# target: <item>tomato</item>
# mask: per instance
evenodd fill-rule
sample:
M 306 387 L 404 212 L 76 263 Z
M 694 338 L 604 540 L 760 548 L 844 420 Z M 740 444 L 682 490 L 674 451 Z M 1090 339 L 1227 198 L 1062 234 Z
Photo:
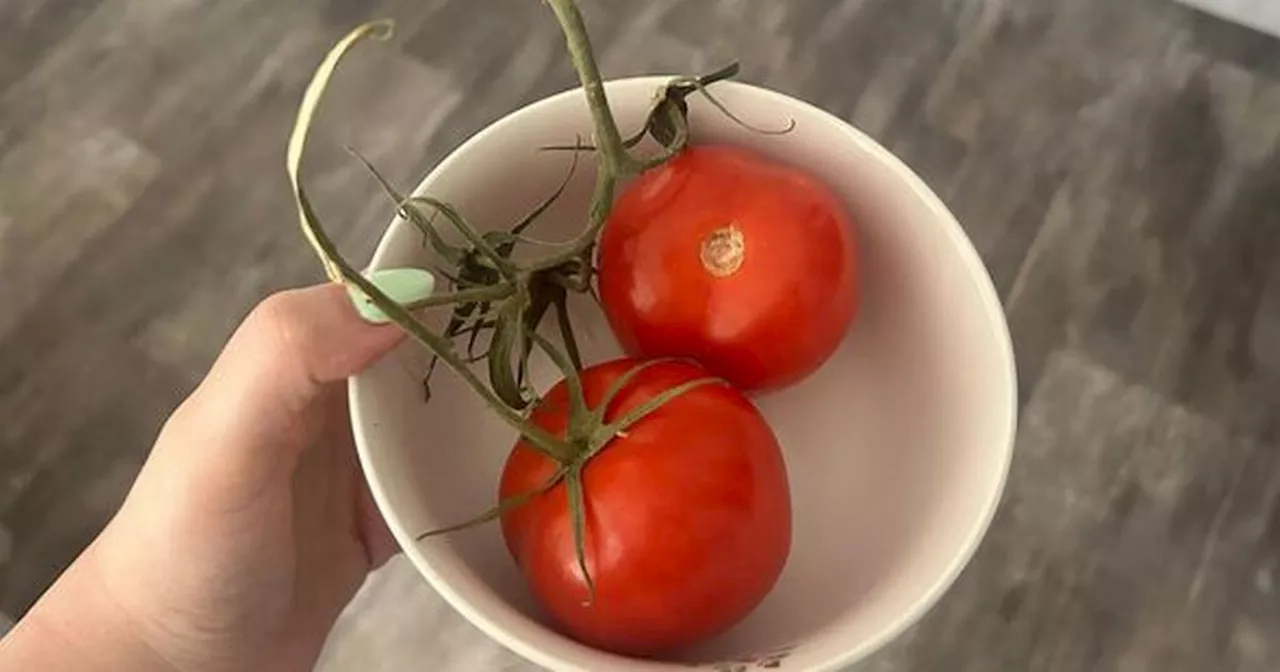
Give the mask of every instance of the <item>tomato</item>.
M 817 369 L 835 351 L 854 318 L 859 303 L 854 228 L 840 201 L 827 187 L 809 175 L 744 149 L 726 146 L 692 146 L 667 163 L 644 173 L 619 196 L 602 234 L 598 251 L 599 288 L 604 309 L 616 336 L 630 354 L 648 357 L 673 355 L 693 358 L 745 391 L 771 390 L 795 383 Z
M 578 565 L 567 489 L 564 483 L 501 516 L 503 536 L 535 597 L 565 633 L 586 644 L 626 655 L 650 655 L 689 645 L 728 629 L 752 610 L 768 594 L 786 563 L 791 541 L 790 499 L 785 466 L 776 438 L 756 408 L 738 391 L 720 381 L 687 390 L 632 426 L 588 461 L 583 471 L 585 564 L 594 586 L 594 598 Z M 709 375 L 692 361 L 653 362 L 615 396 L 604 418 L 610 422 L 664 391 Z M 500 498 L 538 491 L 556 472 L 560 464 L 520 441 L 508 458 L 500 484 Z M 595 408 L 613 382 L 640 362 L 620 360 L 588 368 L 581 374 L 588 406 Z M 567 391 L 561 381 L 531 413 L 531 422 L 557 436 L 564 436 L 567 419 Z

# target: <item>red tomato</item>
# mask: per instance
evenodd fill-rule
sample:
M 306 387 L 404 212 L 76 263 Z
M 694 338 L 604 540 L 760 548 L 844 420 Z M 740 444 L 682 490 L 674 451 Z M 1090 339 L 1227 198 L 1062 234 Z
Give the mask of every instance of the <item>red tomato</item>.
M 599 288 L 605 312 L 620 343 L 633 355 L 651 357 L 671 355 L 693 357 L 746 392 L 775 389 L 797 382 L 818 368 L 836 349 L 854 318 L 858 302 L 856 253 L 853 227 L 839 199 L 813 177 L 743 149 L 724 146 L 692 146 L 667 163 L 640 176 L 617 200 L 599 243 Z
M 587 567 L 595 589 L 594 602 L 578 565 L 567 493 L 564 483 L 501 517 L 504 539 L 538 601 L 567 634 L 589 645 L 627 655 L 650 655 L 695 643 L 729 628 L 755 608 L 773 586 L 787 560 L 791 537 L 790 498 L 784 461 L 772 430 L 749 400 L 726 384 L 703 385 L 673 399 L 615 439 L 585 465 L 583 478 L 586 519 L 585 542 Z M 694 362 L 655 362 L 626 386 L 610 405 L 605 420 L 610 421 L 668 389 L 709 375 Z M 509 457 L 500 483 L 501 498 L 537 490 L 558 470 L 558 463 L 520 441 Z M 638 364 L 637 360 L 619 360 L 590 368 L 582 373 L 587 403 L 594 409 L 614 380 Z M 531 415 L 533 423 L 562 437 L 567 423 L 567 395 L 563 382 L 554 387 Z

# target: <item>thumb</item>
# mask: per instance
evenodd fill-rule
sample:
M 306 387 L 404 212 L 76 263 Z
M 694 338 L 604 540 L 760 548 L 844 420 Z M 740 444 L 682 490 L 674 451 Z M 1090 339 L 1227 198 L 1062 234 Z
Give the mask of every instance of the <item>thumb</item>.
M 367 321 L 357 310 L 347 290 L 339 284 L 328 284 L 276 293 L 259 304 L 240 325 L 198 388 L 171 417 L 158 444 L 180 443 L 187 460 L 216 472 L 237 475 L 237 480 L 252 484 L 271 474 L 288 474 L 299 453 L 326 427 L 322 397 L 335 384 L 366 369 L 400 343 L 402 332 L 395 326 Z M 389 292 L 402 301 L 420 297 L 395 296 L 398 292 Z M 419 293 L 431 291 L 428 282 Z
M 235 445 L 260 443 L 264 438 L 278 444 L 299 428 L 293 427 L 297 415 L 313 403 L 325 387 L 359 373 L 391 350 L 401 339 L 401 331 L 394 326 L 370 324 L 358 314 L 345 288 L 335 283 L 277 293 L 262 301 L 239 326 L 193 397 L 202 409 L 219 418 L 228 430 L 243 429 L 246 433 L 239 437 L 224 435 L 223 440 Z

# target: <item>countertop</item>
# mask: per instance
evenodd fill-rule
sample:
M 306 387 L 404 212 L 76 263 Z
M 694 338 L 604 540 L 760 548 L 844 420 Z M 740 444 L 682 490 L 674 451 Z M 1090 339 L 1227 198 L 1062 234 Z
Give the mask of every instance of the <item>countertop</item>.
M 877 672 L 1031 670 L 1041 671 L 1270 672 L 1280 666 L 1280 226 L 1280 43 L 1165 0 L 790 0 L 583 0 L 607 75 L 700 71 L 738 56 L 746 79 L 803 97 L 857 124 L 913 166 L 954 210 L 990 269 L 1012 325 L 1022 390 L 1020 435 L 1006 498 L 989 537 L 956 586 L 925 621 L 861 668 Z M 310 71 L 333 40 L 358 21 L 390 15 L 401 25 L 396 43 L 362 52 L 331 97 L 317 142 L 315 190 L 350 255 L 367 255 L 387 216 L 375 188 L 340 152 L 345 141 L 360 147 L 399 182 L 411 182 L 471 133 L 515 107 L 573 84 L 554 23 L 536 0 L 27 0 L 0 3 L 0 303 L 0 520 L 13 542 L 0 561 L 0 612 L 19 615 L 104 523 L 123 497 L 162 419 L 197 381 L 238 319 L 265 293 L 320 277 L 296 231 L 282 165 L 292 115 Z M 333 633 L 321 670 L 424 670 L 528 670 L 458 617 L 399 560 L 374 578 Z

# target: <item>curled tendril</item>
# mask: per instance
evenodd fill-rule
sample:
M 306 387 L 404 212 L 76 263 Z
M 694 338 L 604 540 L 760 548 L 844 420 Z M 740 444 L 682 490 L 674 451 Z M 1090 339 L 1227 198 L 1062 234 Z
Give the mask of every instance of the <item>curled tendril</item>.
M 616 187 L 623 179 L 664 162 L 683 150 L 690 138 L 687 97 L 697 92 L 734 122 L 752 129 L 718 100 L 707 87 L 738 74 L 736 63 L 704 76 L 675 78 L 661 89 L 644 128 L 624 139 L 613 117 L 583 20 L 574 0 L 545 0 L 557 18 L 592 117 L 595 143 L 589 146 L 579 136 L 573 144 L 546 148 L 574 152 L 568 173 L 553 193 L 507 230 L 482 232 L 449 203 L 426 194 L 404 195 L 355 149 L 348 150 L 368 170 L 401 216 L 421 232 L 426 247 L 445 265 L 431 269 L 449 282 L 451 291 L 409 304 L 398 304 L 347 262 L 326 232 L 301 182 L 301 163 L 312 121 L 324 92 L 346 53 L 364 39 L 390 40 L 393 24 L 382 20 L 358 26 L 336 43 L 319 65 L 303 95 L 287 150 L 287 167 L 302 230 L 330 280 L 356 289 L 432 355 L 424 387 L 429 397 L 429 376 L 440 363 L 453 372 L 532 448 L 561 466 L 540 488 L 507 499 L 471 520 L 420 535 L 421 539 L 486 523 L 563 485 L 570 501 L 577 562 L 593 601 L 596 595 L 586 552 L 588 498 L 582 474 L 589 460 L 615 439 L 677 397 L 701 386 L 722 383 L 717 379 L 699 379 L 661 392 L 612 422 L 606 422 L 608 405 L 653 362 L 643 363 L 614 382 L 597 408 L 588 407 L 579 373 L 584 363 L 575 339 L 568 304 L 569 292 L 590 294 L 595 300 L 593 256 L 595 241 L 610 212 Z M 558 243 L 541 241 L 524 233 L 558 200 L 570 183 L 582 152 L 597 152 L 595 185 L 585 228 L 570 240 Z M 537 399 L 527 388 L 527 372 L 533 347 L 545 353 L 563 374 L 571 395 L 567 436 L 553 436 L 530 421 L 525 412 Z M 414 311 L 450 306 L 450 319 L 439 333 L 418 320 Z M 630 154 L 646 136 L 654 139 L 663 149 L 656 157 L 641 159 Z M 560 339 L 559 346 L 537 332 L 547 312 L 553 312 Z M 542 253 L 527 262 L 516 261 L 520 246 L 538 247 Z M 442 218 L 464 242 L 454 243 L 436 227 Z M 489 378 L 487 385 L 470 367 L 480 361 L 488 362 Z M 465 353 L 455 341 L 466 338 Z

